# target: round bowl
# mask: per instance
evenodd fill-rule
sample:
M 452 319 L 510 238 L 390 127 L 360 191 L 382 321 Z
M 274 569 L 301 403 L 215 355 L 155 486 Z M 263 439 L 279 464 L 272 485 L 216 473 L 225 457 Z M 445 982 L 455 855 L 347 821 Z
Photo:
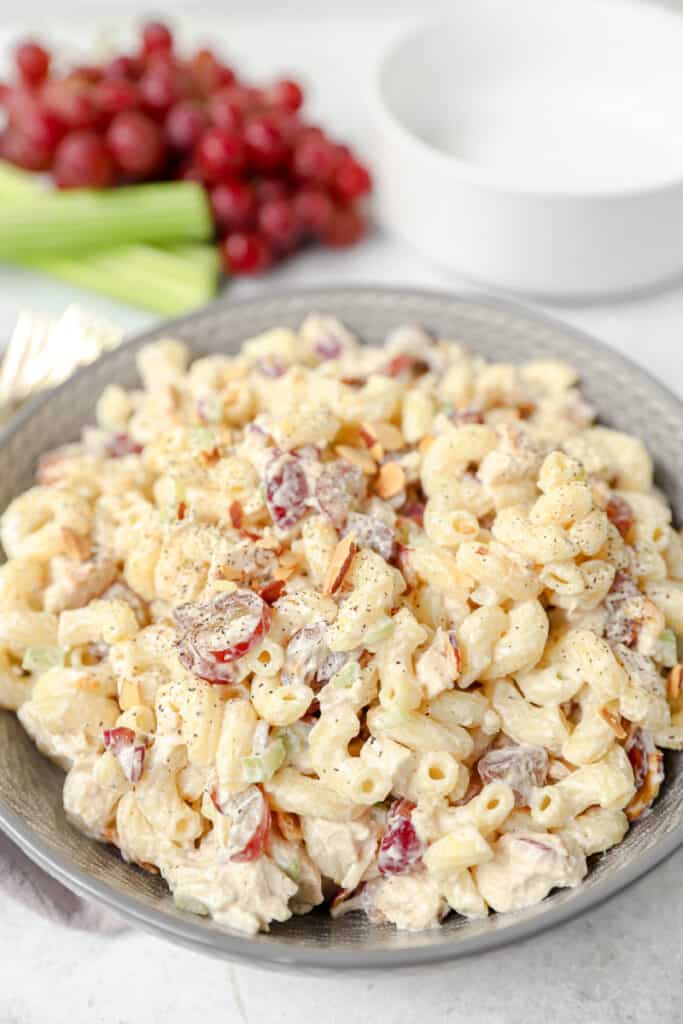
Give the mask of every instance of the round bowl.
M 683 16 L 658 5 L 609 0 L 565 2 L 561 0 L 457 0 L 446 21 L 412 29 L 389 48 L 378 68 L 371 107 L 374 115 L 373 159 L 377 180 L 378 210 L 385 225 L 415 245 L 428 258 L 471 279 L 507 289 L 546 296 L 592 297 L 647 288 L 683 272 L 683 133 L 675 130 L 683 84 Z
M 650 815 L 631 830 L 622 844 L 592 861 L 588 876 L 578 888 L 558 891 L 542 903 L 522 911 L 475 921 L 452 915 L 442 928 L 420 933 L 398 932 L 390 926 L 375 926 L 356 913 L 333 922 L 322 910 L 273 926 L 270 933 L 251 937 L 232 932 L 176 908 L 162 880 L 122 861 L 115 849 L 87 839 L 68 824 L 60 800 L 64 773 L 40 755 L 13 715 L 0 711 L 0 825 L 38 864 L 79 894 L 109 906 L 142 927 L 199 951 L 260 966 L 330 969 L 394 967 L 446 960 L 482 951 L 529 936 L 586 910 L 645 873 L 683 841 L 683 758 L 667 754 L 667 782 Z M 336 315 L 369 342 L 380 343 L 392 326 L 416 321 L 442 336 L 460 340 L 492 359 L 514 361 L 555 355 L 573 362 L 580 374 L 585 394 L 607 423 L 641 436 L 657 457 L 658 481 L 670 498 L 680 522 L 683 517 L 683 450 L 679 444 L 682 405 L 659 384 L 618 355 L 572 329 L 513 306 L 434 293 L 384 289 L 344 288 L 306 291 L 240 302 L 222 301 L 194 315 L 155 328 L 99 360 L 20 415 L 0 435 L 0 508 L 31 484 L 36 460 L 44 450 L 77 438 L 82 425 L 92 419 L 98 394 L 107 383 L 136 386 L 135 354 L 141 345 L 156 337 L 174 335 L 188 342 L 195 356 L 213 351 L 236 352 L 242 340 L 275 324 L 298 325 L 310 310 Z

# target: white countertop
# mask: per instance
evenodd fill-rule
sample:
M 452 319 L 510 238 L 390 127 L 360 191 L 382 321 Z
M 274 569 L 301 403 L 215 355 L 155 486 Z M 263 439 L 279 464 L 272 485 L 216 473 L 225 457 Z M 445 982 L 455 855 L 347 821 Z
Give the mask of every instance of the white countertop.
M 422 971 L 319 978 L 270 973 L 214 961 L 132 930 L 108 939 L 52 925 L 17 903 L 4 903 L 0 931 L 0 1024 L 162 1024 L 214 1024 L 288 1024 L 351 1024 L 379 1020 L 392 1024 L 458 1022 L 473 1024 L 534 1024 L 545 1020 L 558 1024 L 640 1024 L 642 1020 L 672 1022 L 681 1018 L 683 955 L 683 849 L 646 878 L 587 915 L 538 938 L 481 957 Z M 218 33 L 229 39 L 232 54 L 252 53 L 247 65 L 255 70 L 307 66 L 317 113 L 371 153 L 358 86 L 350 89 L 339 74 L 354 53 L 354 83 L 361 81 L 379 47 L 399 23 L 393 16 L 364 18 L 360 14 L 346 20 L 234 19 Z M 593 306 L 545 307 L 551 313 L 585 329 L 641 363 L 683 396 L 683 287 L 682 283 L 657 293 Z M 306 253 L 266 279 L 234 283 L 226 294 L 237 297 L 277 288 L 328 283 L 381 283 L 463 290 L 469 286 L 432 268 L 405 247 L 379 234 L 360 248 L 344 253 Z M 0 338 L 6 338 L 21 307 L 58 311 L 74 299 L 134 329 L 153 319 L 24 272 L 0 270 Z M 83 36 L 82 23 L 61 20 L 61 38 Z M 14 32 L 0 23 L 0 49 Z M 30 9 L 47 10 L 47 4 L 29 0 Z

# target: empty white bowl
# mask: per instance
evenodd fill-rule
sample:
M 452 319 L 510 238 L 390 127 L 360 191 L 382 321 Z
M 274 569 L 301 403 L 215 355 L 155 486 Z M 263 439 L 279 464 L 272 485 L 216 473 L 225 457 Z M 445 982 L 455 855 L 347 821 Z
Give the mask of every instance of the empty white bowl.
M 656 5 L 615 0 L 455 0 L 448 21 L 412 30 L 391 47 L 379 66 L 373 103 L 376 132 L 374 156 L 379 212 L 383 222 L 435 261 L 477 281 L 512 290 L 547 296 L 597 296 L 646 288 L 683 272 L 683 16 Z

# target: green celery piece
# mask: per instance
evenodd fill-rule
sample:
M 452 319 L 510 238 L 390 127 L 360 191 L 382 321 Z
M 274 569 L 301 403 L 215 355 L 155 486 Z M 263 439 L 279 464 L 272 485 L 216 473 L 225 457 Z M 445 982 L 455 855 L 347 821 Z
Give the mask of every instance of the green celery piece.
M 195 182 L 166 182 L 98 191 L 89 190 L 55 191 L 23 197 L 18 196 L 0 211 L 0 258 L 17 261 L 24 257 L 43 258 L 50 254 L 78 253 L 81 258 L 84 250 L 147 242 L 176 242 L 203 241 L 212 238 L 213 226 L 209 205 L 203 188 Z
M 41 271 L 67 282 L 164 315 L 178 315 L 202 305 L 215 296 L 220 270 L 218 251 L 214 245 L 195 242 L 186 242 L 153 246 L 141 244 L 112 247 L 104 250 L 89 250 L 85 253 L 53 256 L 35 255 L 11 261 Z M 17 168 L 4 161 L 0 161 L 0 201 L 47 195 L 40 176 Z
M 146 245 L 126 245 L 69 256 L 59 255 L 24 257 L 12 261 L 24 266 L 41 271 L 66 282 L 151 311 L 166 316 L 175 316 L 202 306 L 215 296 L 218 279 L 218 262 L 202 259 L 194 262 L 173 252 Z

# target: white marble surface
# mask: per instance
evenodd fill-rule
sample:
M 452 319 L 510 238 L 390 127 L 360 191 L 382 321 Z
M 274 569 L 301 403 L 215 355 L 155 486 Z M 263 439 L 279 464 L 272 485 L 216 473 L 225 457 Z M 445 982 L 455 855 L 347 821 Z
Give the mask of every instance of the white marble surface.
M 420 972 L 308 978 L 263 972 L 210 960 L 131 929 L 116 938 L 102 938 L 50 925 L 14 901 L 2 905 L 0 932 L 0 1024 L 162 1024 L 194 1022 L 233 1024 L 307 1023 L 350 1024 L 379 1020 L 392 1024 L 460 1022 L 471 1024 L 578 1024 L 639 1024 L 643 1020 L 670 1022 L 681 1020 L 683 953 L 683 849 L 637 884 L 588 915 L 530 941 L 474 959 Z M 307 66 L 316 111 L 371 153 L 359 86 L 349 89 L 350 55 L 353 51 L 353 83 L 362 83 L 377 50 L 400 23 L 393 15 L 339 19 L 233 18 L 215 32 L 229 40 L 232 53 L 251 55 L 240 62 L 258 71 Z M 641 363 L 683 395 L 683 363 L 679 352 L 683 327 L 683 283 L 655 294 L 590 306 L 546 307 L 550 312 L 584 328 Z M 385 283 L 455 289 L 468 286 L 430 267 L 408 250 L 379 233 L 363 247 L 349 253 L 308 253 L 264 281 L 236 283 L 227 294 L 236 297 L 274 288 L 324 283 Z M 6 336 L 19 309 L 26 306 L 56 311 L 75 298 L 134 329 L 152 319 L 31 275 L 3 270 L 0 274 L 0 338 Z M 59 18 L 61 38 L 83 38 L 82 22 Z M 11 36 L 15 27 L 0 22 L 0 48 Z M 194 20 L 195 33 L 207 36 L 211 22 Z M 47 0 L 28 0 L 31 10 L 47 12 Z M 106 6 L 90 0 L 89 14 Z

